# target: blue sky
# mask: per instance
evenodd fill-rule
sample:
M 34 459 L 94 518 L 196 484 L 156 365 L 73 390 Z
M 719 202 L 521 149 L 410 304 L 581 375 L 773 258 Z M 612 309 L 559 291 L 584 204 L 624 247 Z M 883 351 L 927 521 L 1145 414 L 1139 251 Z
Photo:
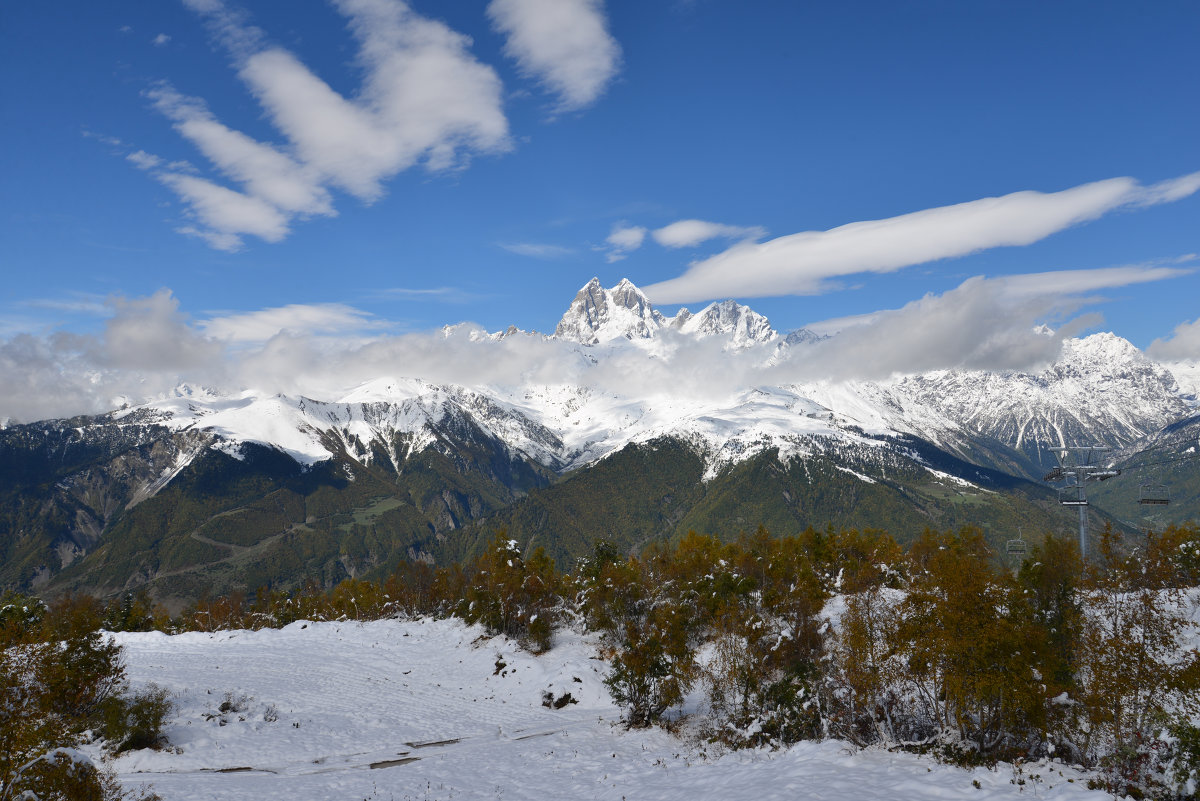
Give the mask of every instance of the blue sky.
M 628 276 L 665 310 L 735 296 L 785 329 L 875 313 L 956 291 L 969 279 L 1062 272 L 1054 282 L 1037 279 L 1045 320 L 1053 324 L 1091 312 L 1086 330 L 1111 329 L 1144 348 L 1160 338 L 1160 356 L 1200 358 L 1200 47 L 1200 6 L 1193 2 L 862 2 L 822 3 L 572 0 L 261 2 L 76 2 L 4 4 L 0 22 L 5 33 L 0 238 L 6 288 L 0 299 L 0 341 L 7 343 L 6 370 L 22 369 L 12 342 L 46 348 L 56 332 L 94 336 L 130 305 L 160 297 L 176 320 L 205 337 L 250 342 L 280 330 L 390 335 L 463 321 L 550 331 L 578 288 L 595 274 L 607 287 Z M 80 347 L 55 370 L 88 369 Z

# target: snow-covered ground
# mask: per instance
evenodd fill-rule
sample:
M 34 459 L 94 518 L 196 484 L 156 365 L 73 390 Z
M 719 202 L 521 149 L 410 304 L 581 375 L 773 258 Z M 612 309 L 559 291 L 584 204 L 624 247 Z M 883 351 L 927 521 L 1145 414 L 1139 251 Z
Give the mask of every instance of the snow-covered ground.
M 280 630 L 182 634 L 119 633 L 132 683 L 156 682 L 175 693 L 176 710 L 166 729 L 173 748 L 162 752 L 134 752 L 114 763 L 125 786 L 149 783 L 167 801 L 375 799 L 400 801 L 434 799 L 671 799 L 703 801 L 722 799 L 965 799 L 1036 798 L 1107 799 L 1106 793 L 1086 790 L 1086 775 L 1056 763 L 967 771 L 909 755 L 877 750 L 857 751 L 841 742 L 803 743 L 783 751 L 728 752 L 658 730 L 626 731 L 601 681 L 606 666 L 587 637 L 559 631 L 552 651 L 537 657 L 455 620 L 383 621 L 364 623 L 297 623 Z M 556 700 L 568 693 L 579 702 L 555 709 L 542 706 L 547 691 Z

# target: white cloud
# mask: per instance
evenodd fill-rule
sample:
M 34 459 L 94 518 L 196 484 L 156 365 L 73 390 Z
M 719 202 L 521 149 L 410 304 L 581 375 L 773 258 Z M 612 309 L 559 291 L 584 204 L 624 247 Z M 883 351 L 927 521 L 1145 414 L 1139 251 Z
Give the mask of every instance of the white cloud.
M 502 106 L 502 85 L 494 70 L 470 55 L 471 40 L 440 22 L 420 16 L 399 0 L 333 0 L 359 44 L 358 60 L 365 73 L 361 90 L 351 98 L 341 96 L 286 49 L 267 45 L 265 33 L 248 23 L 246 13 L 216 0 L 184 0 L 188 6 L 204 17 L 217 39 L 230 51 L 239 75 L 288 144 L 284 147 L 260 142 L 221 123 L 200 99 L 183 97 L 164 83 L 148 93 L 156 109 L 172 120 L 180 134 L 193 143 L 226 178 L 239 185 L 242 191 L 182 180 L 181 169 L 155 175 L 182 196 L 198 224 L 179 229 L 223 250 L 237 249 L 245 233 L 275 242 L 287 235 L 289 219 L 297 215 L 335 215 L 329 188 L 337 187 L 368 203 L 382 197 L 386 180 L 419 163 L 433 171 L 465 166 L 472 154 L 502 152 L 512 147 Z M 130 160 L 150 171 L 162 164 L 146 158 Z
M 758 227 L 744 227 L 728 225 L 694 219 L 678 220 L 651 233 L 657 243 L 665 247 L 672 248 L 692 247 L 706 241 L 717 238 L 758 239 L 765 235 L 765 229 Z
M 1131 178 L 1113 178 L 1054 193 L 1028 191 L 920 211 L 887 219 L 852 223 L 826 231 L 811 231 L 779 237 L 762 243 L 740 243 L 719 254 L 691 264 L 682 276 L 645 287 L 646 294 L 655 302 L 664 304 L 700 301 L 720 297 L 756 297 L 792 294 L 819 294 L 831 289 L 830 279 L 864 272 L 887 273 L 917 264 L 965 255 L 993 247 L 1029 245 L 1056 232 L 1094 219 L 1122 206 L 1142 206 L 1178 200 L 1200 189 L 1200 173 L 1144 187 Z
M 96 380 L 95 367 L 80 352 L 76 337 L 58 334 L 42 337 L 29 334 L 20 334 L 0 342 L 0 372 L 6 379 L 0 383 L 0 420 L 32 421 L 102 411 L 113 395 Z
M 1054 271 L 1007 276 L 990 279 L 1001 293 L 1008 299 L 1017 300 L 1032 296 L 1075 296 L 1089 292 L 1163 280 L 1192 274 L 1193 270 L 1166 266 L 1159 262 L 1106 268 Z M 1177 260 L 1171 260 L 1172 263 L 1184 263 Z
M 857 379 L 880 380 L 890 376 L 953 367 L 997 370 L 1026 369 L 1053 361 L 1060 351 L 1062 338 L 1072 329 L 1061 325 L 1057 334 L 1049 336 L 1035 329 L 1040 320 L 1063 307 L 1058 298 L 1027 294 L 1020 303 L 1005 298 L 991 280 L 976 276 L 942 295 L 931 294 L 895 310 L 878 312 L 825 340 L 789 352 L 790 358 L 778 367 L 777 380 Z
M 433 302 L 459 304 L 479 300 L 481 296 L 458 288 L 445 286 L 429 288 L 392 287 L 374 290 L 370 294 L 373 298 L 392 300 L 420 300 L 426 302 Z
M 839 378 L 880 379 L 899 373 L 913 373 L 952 367 L 995 370 L 1030 369 L 1055 359 L 1063 339 L 1098 319 L 1093 314 L 1060 324 L 1051 336 L 1038 326 L 1049 319 L 1062 320 L 1094 300 L 1085 293 L 1188 275 L 1190 270 L 1152 265 L 1132 265 L 1120 267 L 1038 273 L 989 278 L 977 276 L 942 294 L 929 294 L 900 308 L 824 321 L 805 326 L 816 333 L 833 335 L 828 339 L 791 352 L 791 358 L 779 368 L 782 374 L 800 380 Z
M 1144 188 L 1135 200 L 1134 205 L 1145 207 L 1180 200 L 1200 191 L 1200 171 L 1177 178 L 1166 180 Z
M 288 233 L 288 218 L 275 206 L 260 198 L 244 194 L 192 175 L 164 172 L 156 176 L 188 203 L 193 214 L 205 228 L 197 231 L 203 235 L 210 231 L 217 236 L 210 243 L 217 247 L 219 242 L 225 244 L 218 249 L 235 250 L 240 246 L 237 235 L 250 234 L 269 242 L 281 241 Z
M 207 229 L 203 229 L 188 225 L 184 225 L 175 229 L 177 233 L 200 239 L 208 244 L 213 249 L 232 253 L 241 250 L 244 245 L 243 239 L 235 234 L 221 233 Z
M 551 260 L 566 257 L 575 253 L 574 249 L 558 245 L 538 243 L 500 243 L 499 247 L 514 254 L 534 258 Z
M 157 109 L 174 122 L 176 130 L 195 145 L 226 176 L 242 185 L 248 194 L 265 201 L 286 213 L 334 215 L 330 195 L 319 183 L 314 170 L 299 163 L 270 145 L 259 142 L 218 122 L 202 101 L 182 96 L 166 85 L 160 85 L 147 93 Z
M 236 59 L 241 59 L 262 48 L 266 37 L 262 30 L 249 23 L 249 14 L 241 8 L 227 6 L 223 0 L 182 0 L 184 5 L 203 17 L 214 35 L 230 52 Z
M 1164 361 L 1200 361 L 1200 317 L 1190 322 L 1184 322 L 1175 327 L 1171 336 L 1167 338 L 1159 338 L 1154 340 L 1147 349 L 1147 353 L 1153 358 Z
M 1157 338 L 1146 349 L 1147 354 L 1155 359 L 1163 361 L 1200 361 L 1200 318 L 1193 321 L 1181 323 L 1174 328 L 1171 336 L 1167 338 Z M 1191 265 L 1200 259 L 1200 255 L 1192 253 L 1173 259 L 1170 263 Z M 1178 272 L 1192 272 L 1192 270 L 1179 269 Z
M 170 42 L 172 37 L 164 33 L 160 33 L 152 40 L 152 44 L 157 47 L 164 47 Z
M 629 253 L 641 247 L 648 232 L 645 227 L 628 225 L 627 223 L 622 222 L 615 224 L 606 241 L 610 249 L 606 258 L 609 263 L 621 260 Z
M 360 95 L 352 101 L 343 98 L 284 49 L 272 48 L 253 54 L 241 65 L 240 73 L 275 125 L 289 139 L 299 159 L 320 171 L 329 182 L 366 201 L 382 196 L 382 181 L 422 160 L 433 170 L 456 166 L 470 151 L 497 152 L 510 148 L 506 118 L 502 110 L 500 80 L 492 68 L 475 60 L 469 51 L 470 40 L 441 23 L 415 14 L 405 4 L 391 0 L 337 0 L 336 5 L 349 18 L 351 30 L 360 43 L 359 60 L 367 74 Z
M 109 302 L 113 308 L 113 315 L 107 321 L 93 356 L 100 366 L 150 372 L 186 370 L 211 365 L 220 355 L 220 348 L 196 330 L 178 308 L 178 301 L 169 290 L 163 289 L 148 297 L 135 299 L 113 298 Z
M 415 376 L 437 383 L 509 386 L 523 382 L 568 383 L 634 398 L 653 392 L 715 397 L 750 386 L 862 379 L 884 379 L 894 375 L 949 368 L 1032 370 L 1058 357 L 1062 340 L 1096 321 L 1094 314 L 1072 317 L 1094 300 L 1087 293 L 1146 281 L 1165 280 L 1184 272 L 1170 267 L 1129 267 L 971 279 L 943 294 L 931 294 L 898 308 L 860 316 L 829 339 L 789 349 L 781 362 L 772 343 L 733 353 L 724 351 L 718 337 L 696 340 L 668 328 L 654 353 L 627 346 L 596 362 L 581 358 L 571 344 L 538 336 L 479 337 L 480 329 L 467 323 L 447 330 L 391 335 L 392 324 L 345 304 L 301 304 L 212 317 L 197 323 L 180 314 L 176 300 L 166 289 L 148 298 L 109 300 L 111 317 L 99 335 L 18 335 L 0 342 L 0 416 L 27 420 L 111 409 L 119 395 L 138 403 L 169 392 L 182 381 L 236 390 L 244 387 L 334 401 L 359 384 L 384 376 Z M 1200 353 L 1200 320 L 1180 326 L 1159 357 Z M 396 290 L 419 298 L 450 290 Z M 1056 326 L 1053 334 L 1040 325 L 1048 321 Z
M 34 420 L 106 411 L 118 406 L 125 394 L 148 400 L 172 388 L 183 375 L 206 382 L 227 366 L 222 348 L 199 333 L 178 309 L 178 302 L 167 289 L 148 297 L 135 299 L 111 298 L 107 303 L 111 315 L 98 335 L 81 335 L 59 332 L 43 337 L 22 334 L 0 342 L 0 373 L 6 377 L 0 384 L 0 419 Z
M 81 134 L 83 137 L 96 140 L 106 145 L 113 147 L 124 147 L 125 143 L 119 138 L 93 132 L 87 129 L 82 129 Z
M 396 287 L 380 290 L 381 294 L 403 297 L 421 297 L 423 298 L 441 296 L 461 296 L 460 291 L 450 287 L 428 288 L 412 288 Z
M 344 304 L 330 303 L 326 304 L 295 304 L 249 312 L 217 316 L 199 323 L 200 329 L 208 336 L 221 341 L 237 343 L 262 343 L 284 332 L 294 335 L 323 334 L 336 334 L 347 335 L 387 324 L 376 320 L 369 313 Z
M 155 155 L 146 152 L 141 149 L 127 155 L 126 159 L 142 170 L 152 170 L 162 165 L 162 159 Z
M 69 299 L 57 298 L 34 299 L 25 301 L 21 304 L 29 307 L 45 309 L 72 314 L 81 314 L 97 316 L 108 316 L 111 312 L 111 304 L 106 303 L 103 297 L 87 293 L 73 292 L 69 294 Z
M 819 336 L 832 336 L 848 329 L 872 323 L 878 318 L 881 312 L 875 311 L 865 313 L 832 318 L 804 324 L 803 328 Z
M 486 10 L 495 28 L 507 37 L 505 53 L 516 61 L 524 74 L 537 80 L 559 96 L 559 111 L 579 110 L 593 103 L 601 95 L 620 68 L 621 51 L 617 42 L 609 33 L 602 0 L 492 0 Z

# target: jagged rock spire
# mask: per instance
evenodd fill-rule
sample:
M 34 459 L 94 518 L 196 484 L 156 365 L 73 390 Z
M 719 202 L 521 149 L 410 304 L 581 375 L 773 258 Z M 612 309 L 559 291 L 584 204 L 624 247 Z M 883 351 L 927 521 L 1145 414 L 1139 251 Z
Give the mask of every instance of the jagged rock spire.
M 624 279 L 611 289 L 603 288 L 598 278 L 592 278 L 578 293 L 556 328 L 555 337 L 588 345 L 620 338 L 648 338 L 668 323 L 667 319 L 655 309 L 643 293 L 629 279 Z
M 694 315 L 682 309 L 674 319 L 674 324 L 681 332 L 703 337 L 717 335 L 727 337 L 733 347 L 745 347 L 757 343 L 772 341 L 778 336 L 766 318 L 748 307 L 731 300 L 713 303 Z

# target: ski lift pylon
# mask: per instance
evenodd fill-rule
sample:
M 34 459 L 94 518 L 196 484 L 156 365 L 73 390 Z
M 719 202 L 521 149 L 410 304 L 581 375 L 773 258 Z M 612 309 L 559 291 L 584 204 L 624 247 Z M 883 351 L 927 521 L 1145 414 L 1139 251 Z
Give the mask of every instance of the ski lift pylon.
M 1140 488 L 1139 503 L 1145 505 L 1166 505 L 1170 503 L 1169 490 L 1165 485 L 1157 484 L 1143 484 Z

